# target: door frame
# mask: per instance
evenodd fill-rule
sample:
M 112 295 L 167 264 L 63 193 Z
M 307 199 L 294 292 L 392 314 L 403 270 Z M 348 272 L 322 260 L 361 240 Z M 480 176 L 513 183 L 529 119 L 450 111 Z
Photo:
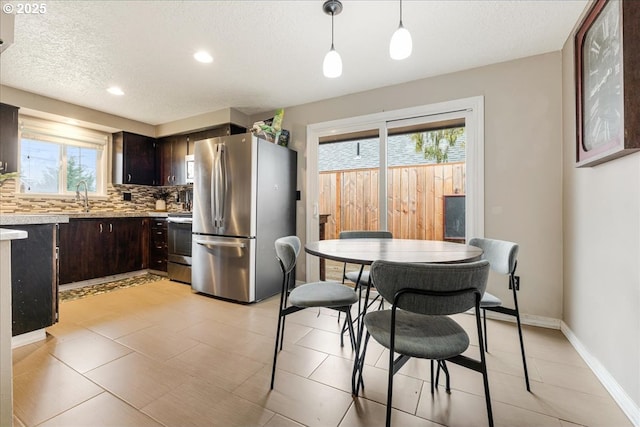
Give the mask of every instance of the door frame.
M 319 241 L 319 213 L 318 148 L 320 138 L 336 134 L 378 129 L 381 149 L 380 162 L 381 169 L 379 190 L 381 203 L 386 203 L 385 193 L 387 164 L 386 159 L 387 123 L 397 121 L 424 117 L 427 122 L 431 116 L 461 117 L 465 119 L 466 142 L 465 146 L 466 168 L 466 220 L 465 236 L 484 237 L 484 96 L 476 96 L 420 106 L 311 124 L 306 127 L 307 138 L 306 209 L 306 241 Z M 314 281 L 319 279 L 319 264 L 313 261 L 318 257 L 306 254 L 306 281 Z M 386 214 L 380 220 L 381 227 L 386 227 Z M 379 212 L 386 212 L 386 208 L 381 207 Z

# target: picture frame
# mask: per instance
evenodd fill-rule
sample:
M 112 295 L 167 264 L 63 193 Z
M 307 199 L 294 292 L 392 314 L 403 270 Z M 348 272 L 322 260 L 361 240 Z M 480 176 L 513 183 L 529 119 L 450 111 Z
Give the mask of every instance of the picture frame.
M 637 71 L 640 67 L 640 1 L 596 0 L 580 24 L 574 38 L 574 52 L 576 104 L 576 167 L 591 167 L 640 150 L 640 76 Z

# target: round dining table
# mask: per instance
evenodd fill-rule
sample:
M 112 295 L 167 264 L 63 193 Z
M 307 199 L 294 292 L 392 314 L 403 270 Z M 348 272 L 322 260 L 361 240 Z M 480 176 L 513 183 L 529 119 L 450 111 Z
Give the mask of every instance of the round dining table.
M 378 260 L 404 262 L 435 263 L 469 262 L 479 259 L 482 254 L 482 249 L 476 247 L 454 242 L 427 240 L 375 238 L 362 238 L 358 239 L 343 239 L 323 240 L 310 242 L 305 245 L 305 252 L 323 258 L 341 262 L 369 265 Z
M 362 238 L 358 239 L 343 239 L 323 240 L 310 242 L 305 245 L 305 252 L 319 257 L 335 261 L 365 265 L 370 265 L 377 260 L 417 263 L 450 263 L 471 262 L 480 259 L 483 252 L 480 248 L 460 243 L 443 241 L 384 238 Z M 363 356 L 360 352 L 364 326 L 364 322 L 358 321 L 356 343 L 356 352 L 352 377 L 352 393 L 357 396 L 360 384 L 357 385 L 358 371 L 363 368 Z M 359 305 L 358 319 L 362 319 L 366 313 L 371 286 L 366 287 L 364 304 Z

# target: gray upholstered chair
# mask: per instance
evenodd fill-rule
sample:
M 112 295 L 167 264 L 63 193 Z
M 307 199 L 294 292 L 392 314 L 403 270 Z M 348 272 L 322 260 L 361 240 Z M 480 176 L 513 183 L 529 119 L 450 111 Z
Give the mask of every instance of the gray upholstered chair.
M 349 329 L 351 346 L 355 349 L 355 335 L 352 328 L 351 307 L 358 300 L 358 296 L 352 288 L 337 282 L 316 282 L 295 286 L 295 270 L 296 262 L 301 246 L 301 242 L 297 236 L 288 236 L 277 239 L 275 243 L 275 249 L 283 274 L 283 278 L 279 309 L 279 314 L 275 344 L 271 383 L 271 390 L 274 384 L 277 356 L 283 345 L 286 316 L 306 308 L 319 307 L 331 308 L 346 313 L 346 319 Z M 341 345 L 344 345 L 343 335 L 341 335 Z
M 530 392 L 530 387 L 522 332 L 517 295 L 519 288 L 519 280 L 516 279 L 515 272 L 517 266 L 518 244 L 512 242 L 492 239 L 480 238 L 473 238 L 469 241 L 469 245 L 478 247 L 483 249 L 483 253 L 482 258 L 488 260 L 491 266 L 491 270 L 499 274 L 508 276 L 509 287 L 512 291 L 514 308 L 504 307 L 502 301 L 497 297 L 487 292 L 484 293 L 480 304 L 483 314 L 484 328 L 485 350 L 488 349 L 486 318 L 486 311 L 488 310 L 512 316 L 516 318 L 522 358 L 526 388 Z
M 481 298 L 485 290 L 489 271 L 489 261 L 482 260 L 470 263 L 444 264 L 419 264 L 378 261 L 373 263 L 370 270 L 372 281 L 382 296 L 393 305 L 391 309 L 368 312 L 364 319 L 367 330 L 364 344 L 363 361 L 370 336 L 390 351 L 389 362 L 386 425 L 390 427 L 393 384 L 393 375 L 412 357 L 431 359 L 431 374 L 433 379 L 433 360 L 437 361 L 439 367 L 445 360 L 482 373 L 489 425 L 493 427 L 493 421 L 479 307 Z M 450 315 L 463 312 L 476 307 L 476 322 L 480 351 L 480 360 L 461 355 L 469 346 L 469 337 L 466 332 Z M 432 395 L 435 387 L 432 381 L 431 390 Z M 394 360 L 395 353 L 400 355 Z M 360 368 L 360 383 L 362 373 Z

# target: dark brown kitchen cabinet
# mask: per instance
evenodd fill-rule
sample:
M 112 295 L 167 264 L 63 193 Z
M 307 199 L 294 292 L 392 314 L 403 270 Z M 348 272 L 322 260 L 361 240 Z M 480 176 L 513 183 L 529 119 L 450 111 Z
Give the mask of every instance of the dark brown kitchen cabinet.
M 58 320 L 58 261 L 56 256 L 58 239 L 56 224 L 31 224 L 27 225 L 11 225 L 2 227 L 27 231 L 28 235 L 26 239 L 12 241 L 11 252 L 12 292 L 12 335 L 14 336 L 38 330 L 53 325 Z
M 117 274 L 140 270 L 148 267 L 143 263 L 143 252 L 145 240 L 144 235 L 145 220 L 142 218 L 115 218 L 104 222 L 108 223 L 109 231 L 109 259 L 113 260 L 107 275 Z
M 223 125 L 184 134 L 168 136 L 158 139 L 159 157 L 159 185 L 183 185 L 187 184 L 186 180 L 185 163 L 185 156 L 194 153 L 194 142 L 199 140 L 241 133 L 246 133 L 246 128 L 238 126 L 229 123 Z
M 211 128 L 189 133 L 188 136 L 188 154 L 194 154 L 194 145 L 195 141 L 217 137 L 224 136 L 233 135 L 247 132 L 246 128 L 229 123 L 219 126 Z
M 158 140 L 160 152 L 160 184 L 165 186 L 172 185 L 181 185 L 186 184 L 185 163 L 185 157 L 188 153 L 188 135 L 171 135 Z
M 145 260 L 146 249 L 145 228 L 145 218 L 103 218 L 101 219 L 70 219 L 69 224 L 60 224 L 60 283 L 64 284 L 134 271 L 147 268 Z
M 151 218 L 149 221 L 149 268 L 155 270 L 166 272 L 167 271 L 168 251 L 167 228 L 167 222 L 165 218 Z
M 19 143 L 18 138 L 18 112 L 19 108 L 11 105 L 0 103 L 0 173 L 17 172 L 18 148 Z
M 112 179 L 114 184 L 158 185 L 159 181 L 157 171 L 157 140 L 154 138 L 123 131 L 112 134 L 113 140 Z

